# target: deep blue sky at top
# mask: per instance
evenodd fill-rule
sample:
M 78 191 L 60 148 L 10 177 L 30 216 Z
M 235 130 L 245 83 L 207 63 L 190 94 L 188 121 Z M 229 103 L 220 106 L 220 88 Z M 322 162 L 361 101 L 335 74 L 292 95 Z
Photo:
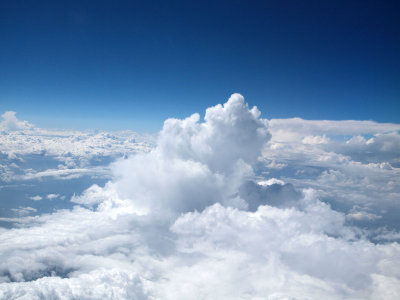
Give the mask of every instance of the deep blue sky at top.
M 163 120 L 168 117 L 184 117 L 194 112 L 203 112 L 206 107 L 225 101 L 233 91 L 242 93 L 250 105 L 257 105 L 266 118 L 302 117 L 308 119 L 371 119 L 383 122 L 400 122 L 400 1 L 130 1 L 5 1 L 0 1 L 0 112 L 15 110 L 19 119 L 26 119 L 39 126 L 66 128 L 128 129 L 153 132 L 161 128 Z

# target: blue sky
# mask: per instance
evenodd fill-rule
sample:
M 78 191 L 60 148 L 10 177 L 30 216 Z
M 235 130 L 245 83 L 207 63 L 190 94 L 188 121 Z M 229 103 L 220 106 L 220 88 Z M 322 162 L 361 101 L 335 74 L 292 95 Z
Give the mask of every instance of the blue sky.
M 52 299 L 57 297 L 87 299 L 300 299 L 400 299 L 400 103 L 400 2 L 380 1 L 224 1 L 24 1 L 0 1 L 0 299 Z M 158 135 L 139 133 L 159 131 L 165 119 L 170 117 Z
M 250 105 L 257 105 L 267 118 L 301 117 L 307 119 L 362 119 L 400 123 L 400 33 L 399 2 L 394 1 L 268 1 L 65 1 L 2 1 L 0 5 L 0 111 L 15 110 L 19 117 L 42 127 L 71 128 L 130 129 L 139 131 L 155 132 L 161 128 L 163 120 L 168 117 L 183 117 L 225 100 L 234 92 L 242 93 Z

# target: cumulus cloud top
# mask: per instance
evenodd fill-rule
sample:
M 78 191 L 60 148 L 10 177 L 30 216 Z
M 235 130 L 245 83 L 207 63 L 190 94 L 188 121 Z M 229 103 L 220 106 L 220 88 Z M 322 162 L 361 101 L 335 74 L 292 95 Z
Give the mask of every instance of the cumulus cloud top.
M 227 170 L 239 159 L 246 163 L 253 163 L 261 153 L 262 147 L 270 138 L 267 121 L 259 118 L 260 114 L 259 110 L 255 106 L 250 110 L 242 95 L 234 93 L 224 105 L 218 105 L 207 109 L 204 119 L 205 123 L 199 123 L 200 116 L 195 114 L 184 120 L 170 119 L 166 121 L 159 137 L 158 144 L 160 151 L 167 156 L 188 159 L 204 163 L 212 170 L 223 172 Z
M 396 184 L 399 177 L 395 167 L 386 168 L 382 161 L 372 163 L 370 158 L 360 158 L 356 161 L 346 154 L 346 142 L 339 144 L 322 130 L 309 130 L 275 139 L 274 133 L 283 135 L 284 131 L 261 118 L 257 108 L 249 108 L 241 95 L 235 94 L 224 104 L 207 109 L 203 122 L 197 113 L 184 120 L 170 119 L 166 121 L 155 146 L 151 151 L 124 157 L 111 165 L 112 179 L 103 186 L 95 185 L 72 197 L 74 208 L 36 216 L 27 216 L 19 218 L 19 227 L 0 230 L 0 257 L 5 259 L 0 260 L 0 299 L 30 298 L 79 299 L 356 299 L 395 299 L 400 297 L 400 245 L 390 240 L 398 233 L 383 231 L 379 233 L 384 242 L 372 242 L 367 231 L 350 222 L 379 221 L 385 219 L 373 211 L 365 195 L 378 186 L 377 195 L 389 195 L 394 203 L 398 196 Z M 338 191 L 348 195 L 349 211 L 334 210 L 327 200 L 332 196 L 339 197 Z M 31 214 L 31 207 L 20 207 L 21 214 Z M 359 139 L 356 144 L 367 148 L 372 144 Z M 394 164 L 396 157 L 392 157 L 389 164 Z
M 115 164 L 114 169 L 115 175 L 119 180 L 114 184 L 122 197 L 132 199 L 141 210 L 148 212 L 186 212 L 196 209 L 201 210 L 208 205 L 219 202 L 243 208 L 247 206 L 246 201 L 235 195 L 244 178 L 253 175 L 251 164 L 255 162 L 270 137 L 267 121 L 259 118 L 260 114 L 256 107 L 249 109 L 242 96 L 234 93 L 224 105 L 220 105 L 207 109 L 204 122 L 199 122 L 200 117 L 197 113 L 184 120 L 172 119 L 167 120 L 159 135 L 157 146 L 150 154 L 138 155 Z

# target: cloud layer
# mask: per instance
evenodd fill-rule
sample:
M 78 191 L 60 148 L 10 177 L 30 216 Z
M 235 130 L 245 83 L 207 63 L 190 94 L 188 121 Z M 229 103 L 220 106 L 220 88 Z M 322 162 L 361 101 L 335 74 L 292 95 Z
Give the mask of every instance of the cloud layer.
M 153 140 L 151 136 L 140 135 L 131 131 L 114 132 L 94 131 L 80 131 L 50 130 L 38 128 L 25 121 L 18 120 L 15 116 L 15 112 L 9 111 L 2 115 L 3 119 L 0 123 L 0 171 L 0 181 L 7 182 L 22 181 L 47 178 L 66 179 L 78 178 L 84 176 L 98 176 L 107 177 L 108 171 L 107 166 L 114 159 L 134 153 L 147 152 L 152 148 Z
M 311 123 L 300 119 L 277 122 L 261 119 L 256 106 L 250 109 L 241 95 L 234 93 L 226 103 L 207 109 L 203 123 L 197 113 L 183 120 L 170 119 L 166 121 L 153 150 L 120 159 L 110 165 L 112 179 L 103 186 L 94 185 L 71 199 L 76 207 L 47 214 L 18 218 L 18 227 L 0 230 L 0 258 L 0 277 L 0 298 L 5 299 L 185 299 L 395 299 L 400 297 L 400 244 L 392 241 L 397 233 L 394 225 L 392 231 L 379 227 L 368 230 L 354 222 L 386 222 L 390 217 L 382 211 L 389 207 L 398 207 L 398 163 L 397 125 L 375 123 L 368 129 L 332 129 L 331 123 Z M 42 203 L 44 196 L 32 195 L 32 203 Z M 360 155 L 367 147 L 374 150 L 371 156 Z M 21 207 L 21 214 L 30 209 Z M 355 136 L 343 140 L 344 135 Z

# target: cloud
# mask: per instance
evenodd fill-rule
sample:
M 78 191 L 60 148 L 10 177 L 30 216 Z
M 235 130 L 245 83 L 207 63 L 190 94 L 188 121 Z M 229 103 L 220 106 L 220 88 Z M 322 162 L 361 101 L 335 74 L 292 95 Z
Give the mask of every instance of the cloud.
M 109 174 L 107 166 L 116 159 L 134 153 L 148 152 L 152 149 L 154 137 L 147 135 L 141 135 L 130 131 L 110 132 L 88 131 L 50 130 L 35 127 L 25 121 L 19 121 L 15 116 L 15 112 L 7 112 L 3 114 L 4 120 L 0 125 L 0 180 L 8 183 L 17 181 L 40 180 L 48 178 L 64 180 L 76 179 L 84 176 L 108 178 Z
M 34 201 L 39 201 L 43 199 L 44 198 L 38 195 L 35 196 L 31 196 L 30 199 Z
M 324 135 L 322 136 L 307 136 L 302 139 L 302 142 L 305 144 L 325 144 L 329 143 L 330 140 Z
M 21 207 L 11 209 L 14 213 L 21 217 L 24 216 L 37 212 L 37 209 L 30 207 L 25 207 L 19 206 Z
M 59 197 L 59 194 L 48 194 L 46 197 L 47 199 L 52 200 Z
M 353 219 L 361 221 L 361 220 L 365 220 L 369 221 L 379 219 L 383 217 L 372 213 L 370 213 L 363 211 L 356 211 L 348 214 L 347 216 L 349 219 Z
M 368 228 L 385 227 L 396 230 L 400 230 L 400 224 L 395 221 L 395 215 L 400 213 L 399 205 L 400 197 L 400 161 L 399 124 L 385 124 L 368 121 L 311 121 L 298 119 L 270 120 L 270 129 L 272 138 L 263 152 L 264 173 L 292 184 L 297 188 L 312 188 L 317 190 L 322 200 L 327 202 L 337 209 L 348 215 L 348 220 Z M 356 212 L 350 210 L 356 206 L 360 209 Z
M 91 208 L 104 202 L 106 202 L 111 199 L 117 200 L 118 198 L 112 186 L 112 182 L 108 182 L 104 188 L 101 187 L 95 184 L 91 186 L 87 189 L 80 195 L 73 195 L 70 201 L 74 203 L 80 204 L 85 206 Z
M 263 147 L 270 137 L 267 121 L 259 118 L 260 113 L 255 106 L 250 110 L 240 94 L 233 94 L 227 103 L 207 109 L 203 123 L 199 123 L 199 115 L 195 114 L 185 120 L 170 119 L 166 121 L 159 135 L 157 146 L 151 153 L 137 155 L 125 160 L 119 161 L 114 165 L 115 187 L 121 197 L 132 199 L 139 210 L 146 212 L 169 214 L 191 211 L 195 209 L 200 210 L 209 205 L 218 202 L 239 207 L 246 207 L 246 202 L 235 195 L 244 178 L 254 175 L 251 164 L 255 163 Z M 135 173 L 131 170 L 140 170 Z
M 251 213 L 223 207 L 216 205 L 208 208 L 202 213 L 190 213 L 177 220 L 171 229 L 180 235 L 178 243 L 181 252 L 200 255 L 207 252 L 207 258 L 199 259 L 201 263 L 188 268 L 180 274 L 184 284 L 191 284 L 194 290 L 191 298 L 196 299 L 197 286 L 206 286 L 210 276 L 224 287 L 216 287 L 223 295 L 224 300 L 241 294 L 245 298 L 279 295 L 278 299 L 291 298 L 329 298 L 366 297 L 365 289 L 372 284 L 369 274 L 379 272 L 378 263 L 382 254 L 372 243 L 364 241 L 349 242 L 345 235 L 350 234 L 344 226 L 342 216 L 334 213 L 328 208 L 316 202 L 304 211 L 292 209 L 280 209 L 261 205 L 256 212 Z M 202 276 L 194 285 L 191 278 L 184 279 L 184 273 L 190 274 L 196 270 L 201 272 Z M 212 298 L 214 285 L 207 290 L 208 298 Z M 219 281 L 216 274 L 229 274 Z M 332 239 L 330 234 L 343 235 Z
M 382 299 L 387 294 L 396 296 L 400 275 L 395 267 L 385 265 L 388 260 L 398 264 L 399 244 L 377 245 L 362 239 L 356 239 L 353 230 L 344 225 L 344 217 L 316 199 L 314 193 L 307 193 L 302 200 L 303 209 L 281 208 L 263 205 L 255 213 L 215 204 L 200 212 L 190 212 L 182 215 L 173 222 L 170 231 L 164 222 L 150 221 L 136 215 L 129 202 L 118 200 L 105 200 L 96 211 L 77 207 L 71 211 L 63 211 L 37 219 L 37 225 L 2 233 L 1 253 L 10 257 L 1 264 L 2 271 L 7 270 L 9 275 L 2 280 L 14 280 L 0 285 L 3 297 L 12 299 L 24 295 L 30 298 L 53 295 L 94 299 L 109 297 L 146 299 L 150 298 L 165 299 L 197 299 L 201 296 L 205 299 L 251 299 L 258 297 L 283 299 L 288 298 L 359 298 Z M 89 285 L 94 293 L 88 293 Z
M 56 158 L 65 163 L 68 167 L 75 166 L 83 166 L 91 161 L 96 162 L 102 157 L 118 155 L 119 156 L 125 156 L 131 153 L 143 152 L 147 152 L 151 149 L 153 136 L 142 135 L 129 131 L 114 132 L 82 131 L 50 130 L 33 127 L 29 127 L 19 131 L 13 131 L 0 134 L 0 141 L 2 144 L 1 152 L 11 158 L 16 158 L 26 155 L 43 155 Z
M 0 123 L 0 130 L 9 131 L 15 131 L 20 130 L 29 129 L 33 127 L 33 125 L 32 125 L 26 121 L 22 121 L 18 120 L 15 115 L 17 113 L 13 111 L 6 111 L 2 116 L 3 120 Z
M 372 121 L 366 121 L 346 120 L 342 121 L 320 120 L 306 120 L 299 118 L 292 118 L 290 119 L 274 119 L 270 120 L 270 129 L 273 134 L 274 139 L 280 140 L 284 140 L 292 136 L 322 135 L 337 135 L 350 136 L 368 134 L 383 134 L 389 132 L 400 131 L 400 124 L 384 123 L 380 123 Z
M 400 134 L 397 132 L 388 132 L 390 133 L 376 134 L 369 138 L 365 138 L 362 136 L 354 136 L 350 139 L 341 147 L 335 150 L 349 156 L 353 159 L 357 161 L 364 162 L 373 162 L 373 163 L 385 161 L 391 164 L 396 167 L 400 167 L 400 158 L 398 154 L 398 150 L 400 149 Z
M 91 166 L 93 167 L 83 168 L 59 169 L 48 169 L 44 171 L 35 172 L 34 170 L 26 170 L 26 173 L 22 175 L 14 175 L 12 180 L 27 180 L 40 179 L 48 177 L 52 177 L 61 180 L 66 180 L 78 178 L 86 175 L 108 177 L 108 169 L 105 167 L 95 167 Z
M 260 114 L 259 110 L 255 107 L 249 109 L 242 96 L 238 94 L 233 94 L 226 104 L 213 107 L 207 109 L 204 119 L 205 123 L 199 123 L 200 116 L 195 114 L 184 120 L 170 119 L 166 121 L 158 139 L 158 148 L 162 154 L 171 158 L 177 158 L 197 161 L 206 164 L 212 170 L 225 172 L 231 168 L 239 159 L 246 163 L 254 163 L 257 158 L 260 154 L 262 146 L 269 140 L 271 136 L 268 130 L 267 121 L 259 118 Z
M 313 129 L 290 140 L 274 140 L 274 132 L 267 120 L 261 119 L 257 108 L 249 108 L 241 95 L 233 94 L 227 103 L 207 109 L 203 123 L 197 113 L 184 120 L 170 119 L 166 121 L 155 146 L 151 151 L 122 158 L 110 166 L 112 179 L 103 186 L 94 185 L 70 200 L 77 206 L 47 214 L 17 218 L 18 226 L 0 231 L 0 258 L 0 277 L 0 299 L 30 298 L 103 299 L 107 298 L 128 299 L 397 299 L 400 295 L 400 245 L 392 241 L 398 231 L 374 231 L 386 241 L 371 242 L 369 232 L 348 222 L 360 213 L 366 216 L 379 215 L 370 205 L 373 197 L 387 195 L 385 200 L 379 199 L 378 207 L 391 201 L 396 205 L 399 177 L 396 168 L 387 168 L 377 163 L 355 161 L 344 154 L 328 150 L 339 149 L 332 138 L 323 142 L 302 143 L 305 136 L 325 136 Z M 346 211 L 332 208 L 336 201 L 328 202 L 330 196 L 347 197 L 350 208 Z M 388 216 L 383 215 L 372 222 L 380 222 Z

